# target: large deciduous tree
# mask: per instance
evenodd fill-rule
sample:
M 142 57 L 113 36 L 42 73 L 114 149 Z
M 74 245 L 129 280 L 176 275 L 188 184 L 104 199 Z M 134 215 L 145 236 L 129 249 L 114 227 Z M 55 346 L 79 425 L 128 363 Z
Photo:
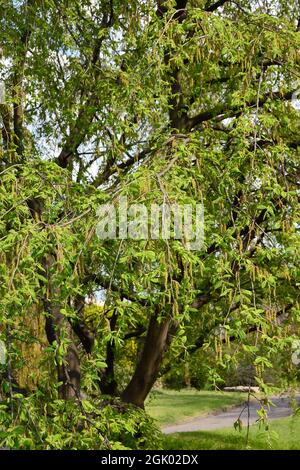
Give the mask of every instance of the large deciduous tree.
M 255 365 L 257 381 L 263 387 L 263 373 L 283 351 L 290 350 L 299 326 L 299 108 L 297 99 L 300 67 L 299 4 L 297 0 L 260 1 L 144 0 L 22 1 L 2 0 L 0 16 L 1 79 L 1 92 L 0 201 L 0 224 L 1 334 L 10 357 L 4 375 L 11 397 L 18 386 L 32 392 L 37 386 L 46 388 L 51 397 L 57 388 L 60 399 L 80 398 L 80 387 L 89 393 L 100 391 L 141 407 L 167 361 L 167 368 L 200 348 L 214 350 L 220 367 L 226 367 L 231 362 L 230 343 L 243 349 Z M 150 208 L 152 203 L 205 205 L 205 244 L 192 252 L 183 240 L 102 240 L 96 235 L 98 205 L 117 203 L 119 195 L 126 196 L 129 204 L 139 202 Z M 105 305 L 89 317 L 85 302 L 96 292 L 102 292 Z M 124 383 L 116 372 L 127 353 L 131 364 Z M 222 335 L 215 334 L 222 326 Z

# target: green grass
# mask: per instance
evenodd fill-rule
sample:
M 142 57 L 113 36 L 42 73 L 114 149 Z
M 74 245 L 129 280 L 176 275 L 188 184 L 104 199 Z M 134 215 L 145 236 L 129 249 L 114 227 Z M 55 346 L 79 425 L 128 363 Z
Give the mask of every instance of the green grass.
M 178 433 L 170 435 L 164 437 L 164 449 L 169 450 L 235 450 L 246 449 L 246 429 L 242 430 L 242 432 L 236 431 L 232 428 L 215 431 L 201 431 L 185 433 Z M 250 426 L 249 441 L 248 449 L 263 449 L 286 450 L 300 449 L 300 416 L 273 420 L 270 424 L 269 431 L 260 430 L 258 425 Z
M 146 409 L 151 416 L 157 420 L 160 425 L 172 424 L 183 421 L 198 415 L 224 410 L 229 407 L 242 403 L 245 399 L 245 395 L 235 393 L 207 391 L 198 391 L 191 389 L 185 389 L 180 391 L 164 390 L 154 391 L 151 396 L 146 405 Z

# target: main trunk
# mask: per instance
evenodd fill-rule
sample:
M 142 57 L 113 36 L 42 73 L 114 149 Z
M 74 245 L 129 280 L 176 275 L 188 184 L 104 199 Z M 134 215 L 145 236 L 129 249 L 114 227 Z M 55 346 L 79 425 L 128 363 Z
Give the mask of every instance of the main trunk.
M 171 340 L 170 329 L 172 319 L 168 318 L 159 322 L 156 316 L 152 316 L 150 321 L 147 334 L 146 339 L 142 353 L 132 378 L 122 395 L 122 400 L 126 402 L 131 403 L 141 408 L 144 408 L 144 403 L 147 396 L 154 384 L 158 376 L 162 360 Z

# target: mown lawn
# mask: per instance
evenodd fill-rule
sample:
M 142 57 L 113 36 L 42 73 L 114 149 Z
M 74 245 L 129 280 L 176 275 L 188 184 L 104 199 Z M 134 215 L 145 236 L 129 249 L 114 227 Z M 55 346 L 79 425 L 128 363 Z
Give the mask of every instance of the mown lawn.
M 216 431 L 201 431 L 186 433 L 178 433 L 170 435 L 164 437 L 164 449 L 171 450 L 235 450 L 246 449 L 246 428 L 241 432 L 234 430 L 233 427 Z M 300 449 L 300 416 L 293 417 L 273 420 L 269 426 L 269 432 L 259 428 L 257 425 L 250 426 L 248 449 L 260 449 L 289 450 Z
M 164 390 L 154 391 L 151 395 L 146 405 L 146 409 L 151 416 L 157 420 L 160 425 L 172 424 L 186 420 L 195 416 L 212 412 L 224 410 L 229 407 L 239 404 L 246 400 L 246 395 L 235 393 L 207 391 L 198 391 L 191 389 L 185 389 L 180 391 Z

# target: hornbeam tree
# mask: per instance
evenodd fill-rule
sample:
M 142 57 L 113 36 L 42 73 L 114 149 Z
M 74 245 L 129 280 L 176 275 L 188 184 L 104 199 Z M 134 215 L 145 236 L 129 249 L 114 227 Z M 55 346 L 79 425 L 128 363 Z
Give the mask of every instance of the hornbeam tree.
M 298 371 L 292 361 L 293 346 L 299 332 L 299 135 L 300 13 L 298 0 L 218 0 L 135 0 L 128 2 L 117 0 L 43 0 L 2 0 L 0 16 L 0 119 L 1 131 L 0 154 L 0 336 L 7 358 L 1 369 L 2 394 L 13 416 L 22 394 L 47 402 L 59 398 L 67 406 L 77 406 L 90 424 L 82 397 L 109 396 L 121 415 L 126 402 L 143 409 L 145 400 L 159 376 L 199 350 L 214 382 L 220 379 L 219 371 L 230 367 L 241 350 L 254 366 L 256 383 L 266 392 L 265 373 L 282 359 L 282 381 L 290 381 Z M 159 237 L 101 239 L 97 233 L 100 207 L 107 203 L 117 208 L 120 195 L 127 198 L 129 206 L 138 203 L 149 209 L 154 205 L 204 205 L 204 244 L 193 251 L 185 240 Z M 89 304 L 94 295 L 103 300 L 102 307 Z M 46 447 L 42 430 L 40 446 Z M 110 437 L 104 436 L 101 445 L 106 445 Z M 55 447 L 55 440 L 46 443 Z

